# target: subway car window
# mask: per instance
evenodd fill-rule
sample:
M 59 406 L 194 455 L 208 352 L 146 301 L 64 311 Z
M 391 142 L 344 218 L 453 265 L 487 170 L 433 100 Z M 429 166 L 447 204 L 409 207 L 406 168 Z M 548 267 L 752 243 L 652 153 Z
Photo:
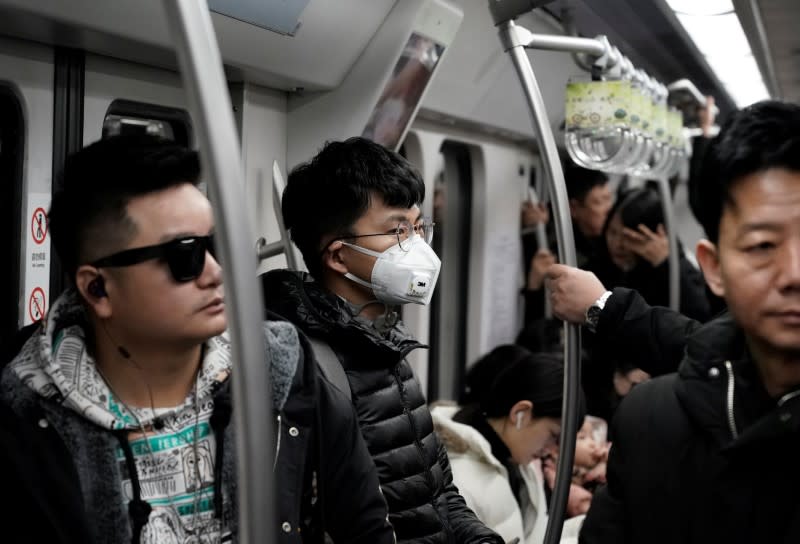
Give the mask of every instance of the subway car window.
M 20 322 L 20 253 L 21 237 L 20 226 L 22 210 L 22 166 L 24 154 L 24 121 L 20 102 L 12 89 L 0 85 L 0 219 L 3 224 L 2 230 L 4 239 L 3 247 L 6 256 L 5 260 L 9 274 L 0 295 L 0 346 L 18 329 Z
M 117 134 L 142 133 L 159 136 L 189 147 L 193 144 L 192 128 L 189 115 L 185 110 L 157 105 L 118 99 L 111 103 L 103 122 L 102 135 L 103 139 Z

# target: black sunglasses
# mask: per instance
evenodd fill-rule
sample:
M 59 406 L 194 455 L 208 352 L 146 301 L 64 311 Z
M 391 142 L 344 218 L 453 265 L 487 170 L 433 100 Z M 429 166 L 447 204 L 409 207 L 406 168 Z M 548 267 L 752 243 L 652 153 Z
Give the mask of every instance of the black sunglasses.
M 122 267 L 129 266 L 153 259 L 163 259 L 168 266 L 172 275 L 176 282 L 187 282 L 195 279 L 201 275 L 204 269 L 207 251 L 215 257 L 213 235 L 178 238 L 161 244 L 130 249 L 119 252 L 92 262 L 91 265 L 98 268 L 107 267 Z

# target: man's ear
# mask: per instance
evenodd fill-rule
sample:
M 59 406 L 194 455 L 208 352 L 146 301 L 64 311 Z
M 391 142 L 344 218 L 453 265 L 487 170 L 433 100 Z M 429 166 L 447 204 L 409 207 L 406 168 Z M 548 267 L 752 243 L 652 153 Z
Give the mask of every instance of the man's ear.
M 340 274 L 344 274 L 350 271 L 345 262 L 342 252 L 345 247 L 341 240 L 335 240 L 328 245 L 322 255 L 322 265 L 323 269 L 328 268 Z
M 696 249 L 696 255 L 698 263 L 703 273 L 706 282 L 714 294 L 720 297 L 724 297 L 725 292 L 721 274 L 718 247 L 707 239 L 701 239 L 698 243 Z
M 104 277 L 100 273 L 98 269 L 89 265 L 83 265 L 78 268 L 75 277 L 76 287 L 88 306 L 91 308 L 98 318 L 105 319 L 112 317 L 112 303 L 107 291 L 108 287 Z

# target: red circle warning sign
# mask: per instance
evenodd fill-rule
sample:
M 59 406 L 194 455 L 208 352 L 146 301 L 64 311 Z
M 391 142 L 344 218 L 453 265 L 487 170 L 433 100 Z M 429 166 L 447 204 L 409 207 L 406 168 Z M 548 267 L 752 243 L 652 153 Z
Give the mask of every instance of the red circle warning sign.
M 31 232 L 33 239 L 36 244 L 42 244 L 45 240 L 48 228 L 46 211 L 42 207 L 38 207 L 34 212 L 31 221 Z
M 35 287 L 30 295 L 28 307 L 30 319 L 34 322 L 40 321 L 44 317 L 46 309 L 46 299 L 44 291 L 41 287 Z

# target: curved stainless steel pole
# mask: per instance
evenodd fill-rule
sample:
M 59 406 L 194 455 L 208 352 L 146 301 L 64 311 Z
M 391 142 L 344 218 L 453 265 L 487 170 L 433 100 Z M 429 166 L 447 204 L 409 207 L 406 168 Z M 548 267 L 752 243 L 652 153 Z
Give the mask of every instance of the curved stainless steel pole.
M 666 178 L 660 177 L 657 180 L 662 203 L 662 207 L 669 245 L 668 269 L 669 303 L 669 307 L 673 310 L 680 311 L 680 258 L 677 237 L 677 233 L 675 228 L 674 209 L 669 183 Z
M 240 148 L 219 50 L 206 0 L 163 0 L 169 27 L 174 38 L 185 89 L 199 138 L 205 177 L 208 181 L 216 222 L 216 229 L 222 241 L 221 250 L 233 359 L 236 363 L 232 378 L 238 471 L 239 539 L 242 543 L 271 542 L 275 536 L 272 470 L 271 391 L 268 377 L 269 355 L 265 353 L 262 326 L 263 316 L 261 289 L 256 277 L 256 257 L 252 244 L 252 230 L 242 210 L 246 209 Z
M 560 159 L 541 93 L 524 46 L 517 38 L 515 32 L 516 27 L 511 20 L 498 25 L 501 42 L 510 55 L 523 87 L 542 154 L 543 163 L 548 172 L 549 188 L 553 208 L 558 249 L 559 262 L 575 268 L 577 260 L 567 194 Z M 578 426 L 577 411 L 580 392 L 580 330 L 577 325 L 565 325 L 565 346 L 564 351 L 565 367 L 563 416 L 560 450 L 555 487 L 550 506 L 550 514 L 544 544 L 556 544 L 560 540 L 574 461 L 575 445 Z

